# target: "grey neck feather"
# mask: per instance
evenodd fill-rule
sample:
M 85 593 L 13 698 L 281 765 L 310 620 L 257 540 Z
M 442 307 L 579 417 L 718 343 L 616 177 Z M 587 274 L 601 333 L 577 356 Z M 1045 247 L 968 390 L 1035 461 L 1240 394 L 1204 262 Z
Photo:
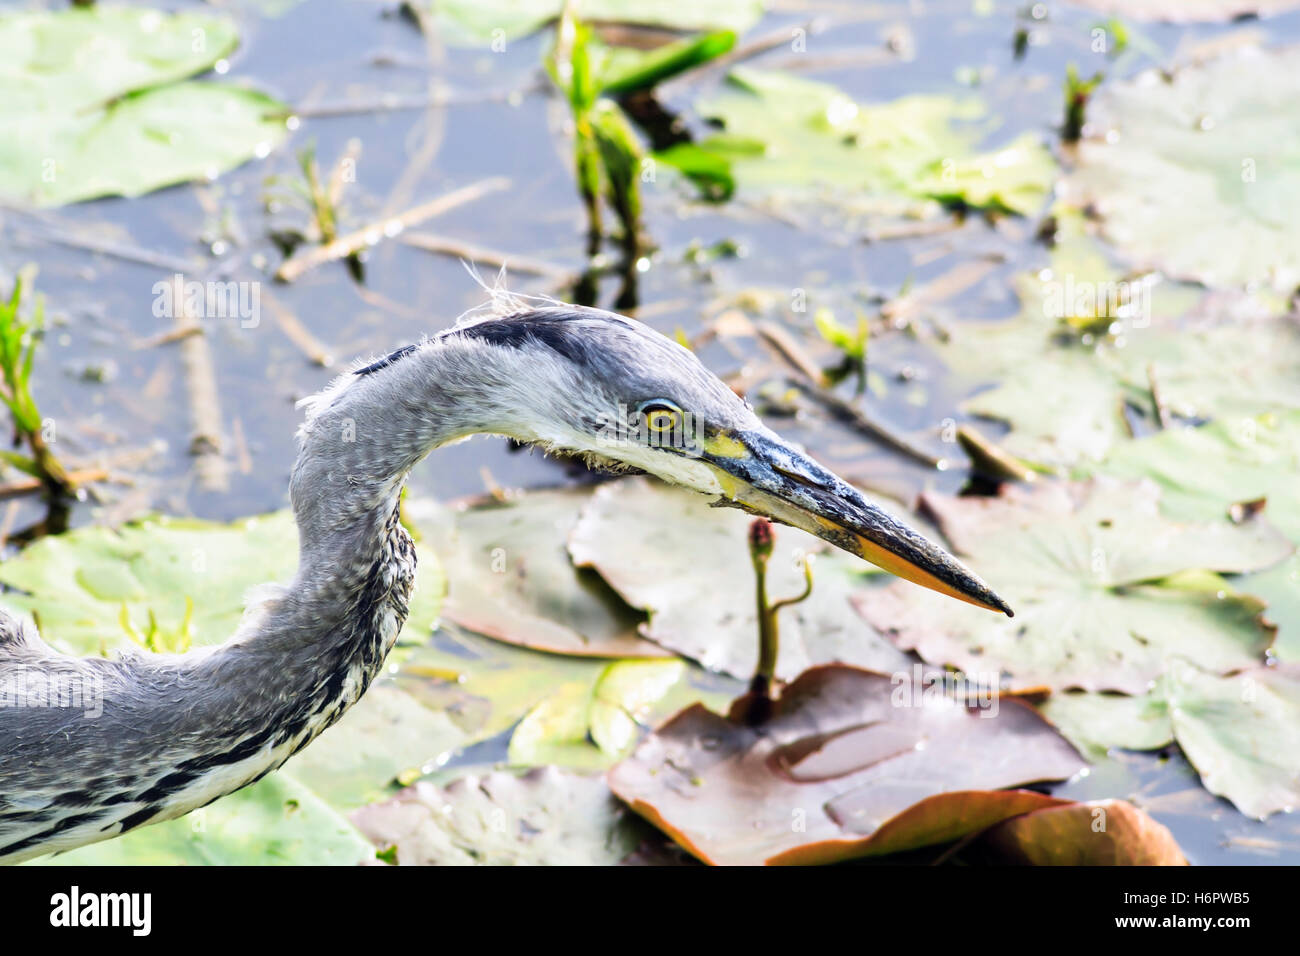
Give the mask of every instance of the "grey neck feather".
M 480 432 L 501 430 L 502 407 L 494 397 L 511 390 L 508 379 L 520 371 L 507 351 L 452 337 L 427 343 L 382 369 L 363 375 L 349 374 L 309 402 L 307 418 L 299 433 L 300 451 L 290 482 L 290 496 L 299 532 L 299 567 L 292 585 L 253 632 L 241 635 L 224 647 L 246 649 L 254 645 L 272 655 L 300 655 L 305 644 L 317 647 L 305 656 L 319 662 L 319 643 L 348 639 L 340 617 L 352 613 L 355 593 L 368 582 L 390 536 L 399 496 L 410 469 L 436 447 Z
M 496 348 L 452 335 L 425 344 L 386 367 L 363 375 L 348 374 L 310 402 L 290 489 L 299 532 L 300 565 L 292 584 L 265 597 L 225 645 L 180 656 L 132 654 L 119 660 L 66 658 L 12 626 L 0 628 L 0 670 L 22 666 L 74 674 L 103 685 L 103 713 L 95 720 L 67 708 L 0 708 L 0 863 L 59 847 L 80 845 L 150 821 L 176 816 L 249 782 L 284 762 L 353 704 L 380 668 L 405 618 L 414 565 L 410 542 L 395 522 L 398 496 L 410 468 L 436 446 L 482 431 L 501 431 L 509 407 L 522 400 L 518 383 L 527 379 L 513 349 Z

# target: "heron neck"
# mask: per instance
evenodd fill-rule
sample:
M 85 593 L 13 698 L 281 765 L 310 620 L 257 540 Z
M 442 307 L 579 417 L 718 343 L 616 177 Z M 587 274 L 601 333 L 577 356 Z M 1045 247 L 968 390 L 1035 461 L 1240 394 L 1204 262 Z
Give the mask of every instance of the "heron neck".
M 493 395 L 499 384 L 499 371 L 454 338 L 427 343 L 369 373 L 348 375 L 310 403 L 307 419 L 299 433 L 300 451 L 291 477 L 290 496 L 299 531 L 300 565 L 296 587 L 311 589 L 318 581 L 365 575 L 383 544 L 385 523 L 397 505 L 398 497 L 412 467 L 439 446 L 494 427 Z
M 299 568 L 292 583 L 264 596 L 230 640 L 216 648 L 184 655 L 129 655 L 119 660 L 62 658 L 42 645 L 0 632 L 0 669 L 8 662 L 76 672 L 102 689 L 100 714 L 95 720 L 71 720 L 62 709 L 0 708 L 0 793 L 22 793 L 31 807 L 65 807 L 60 820 L 9 812 L 0 798 L 0 863 L 107 838 L 147 823 L 180 815 L 239 788 L 279 766 L 342 715 L 376 677 L 404 622 L 414 577 L 414 549 L 397 520 L 398 496 L 411 467 L 438 445 L 478 431 L 497 431 L 493 397 L 510 371 L 493 364 L 485 349 L 442 341 L 428 344 L 371 374 L 346 376 L 309 409 L 291 482 L 291 498 L 299 529 Z
M 482 396 L 491 385 L 479 372 L 463 369 L 457 348 L 432 342 L 372 373 L 345 377 L 312 402 L 299 437 L 300 448 L 289 488 L 299 534 L 299 566 L 291 585 L 265 603 L 211 661 L 213 679 L 239 684 L 246 705 L 270 726 L 278 727 L 277 739 L 298 748 L 335 720 L 363 693 L 380 670 L 406 619 L 416 560 L 411 542 L 398 521 L 399 495 L 411 468 L 437 446 L 487 427 Z
M 502 350 L 478 348 L 453 336 L 428 342 L 363 374 L 349 373 L 309 402 L 290 485 L 290 497 L 298 528 L 300 562 L 294 580 L 232 643 L 257 652 L 251 656 L 292 680 L 310 684 L 331 680 L 330 670 L 355 666 L 355 648 L 371 639 L 367 631 L 382 626 L 386 631 L 379 661 L 366 660 L 366 666 L 378 667 L 407 615 L 405 595 L 392 593 L 401 582 L 388 580 L 409 551 L 409 543 L 397 520 L 398 499 L 411 468 L 437 447 L 477 432 L 494 430 L 498 416 L 494 399 L 510 373 L 491 357 Z M 309 674 L 290 665 L 300 658 Z

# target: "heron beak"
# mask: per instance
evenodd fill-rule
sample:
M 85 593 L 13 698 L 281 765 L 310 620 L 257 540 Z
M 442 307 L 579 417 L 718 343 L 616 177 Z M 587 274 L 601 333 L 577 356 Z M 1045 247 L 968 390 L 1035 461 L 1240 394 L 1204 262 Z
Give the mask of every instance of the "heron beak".
M 976 606 L 1013 615 L 1012 609 L 981 579 L 938 546 L 866 500 L 858 490 L 770 433 L 748 432 L 737 434 L 720 433 L 705 439 L 703 458 L 717 473 L 727 503 L 805 531 L 902 578 Z

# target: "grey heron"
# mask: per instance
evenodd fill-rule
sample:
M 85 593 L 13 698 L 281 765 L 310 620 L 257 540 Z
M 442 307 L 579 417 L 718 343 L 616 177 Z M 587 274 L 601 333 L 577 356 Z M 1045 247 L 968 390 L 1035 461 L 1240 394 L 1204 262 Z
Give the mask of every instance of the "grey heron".
M 612 313 L 558 304 L 534 305 L 516 304 L 466 322 L 343 375 L 306 405 L 289 491 L 299 533 L 299 566 L 291 583 L 257 595 L 233 637 L 219 646 L 176 655 L 131 653 L 107 660 L 60 655 L 11 618 L 0 619 L 0 686 L 44 687 L 46 706 L 0 706 L 0 862 L 12 862 L 113 837 L 143 825 L 179 816 L 260 779 L 307 745 L 358 700 L 379 671 L 404 622 L 416 564 L 411 541 L 398 522 L 399 494 L 412 467 L 436 447 L 479 433 L 500 434 L 539 447 L 584 455 L 594 463 L 635 469 L 806 531 L 905 578 L 978 606 L 1011 614 L 1009 606 L 949 554 L 869 503 L 859 491 L 778 437 L 689 350 L 638 322 Z M 50 704 L 57 690 L 99 694 L 95 714 Z

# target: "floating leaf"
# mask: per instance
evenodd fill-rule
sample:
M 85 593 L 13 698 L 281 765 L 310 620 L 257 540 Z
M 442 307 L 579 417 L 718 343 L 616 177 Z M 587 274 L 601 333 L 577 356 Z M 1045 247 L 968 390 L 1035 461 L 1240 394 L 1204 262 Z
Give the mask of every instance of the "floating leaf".
M 1184 662 L 1175 662 L 1150 693 L 1131 697 L 1085 693 L 1054 694 L 1041 709 L 1081 751 L 1097 759 L 1112 747 L 1135 750 L 1157 749 L 1176 741 L 1211 792 L 1231 800 L 1243 813 L 1260 818 L 1296 806 L 1300 799 L 1300 672 L 1295 665 L 1249 668 L 1228 676 L 1210 674 Z
M 981 843 L 1010 861 L 1029 865 L 1106 866 L 1126 866 L 1187 865 L 1187 861 L 1170 831 L 1138 808 L 1123 800 L 1106 800 L 1040 809 L 1002 822 L 981 838 Z
M 615 742 L 634 730 L 638 737 L 644 728 L 630 726 L 625 717 L 648 726 L 696 700 L 719 706 L 736 693 L 739 686 L 676 659 L 615 661 L 534 652 L 444 626 L 429 644 L 409 651 L 395 677 L 398 686 L 425 707 L 445 715 L 463 735 L 462 747 L 511 731 L 508 758 L 514 765 L 525 766 L 554 762 L 577 767 L 604 767 L 623 753 L 612 749 Z M 618 707 L 621 717 L 605 710 L 606 704 Z
M 603 780 L 547 767 L 516 776 L 501 772 L 461 777 L 442 787 L 422 781 L 388 801 L 359 809 L 351 818 L 379 850 L 396 847 L 396 863 L 403 865 L 608 865 L 618 863 L 647 837 L 647 830 L 613 798 Z
M 1255 667 L 1227 677 L 1207 673 L 1192 666 L 1173 667 L 1158 690 L 1167 701 L 1176 739 L 1208 790 L 1231 800 L 1243 813 L 1259 818 L 1300 805 L 1300 668 L 1293 666 Z
M 675 660 L 631 660 L 615 662 L 606 666 L 594 683 L 574 683 L 563 686 L 547 696 L 522 719 L 511 736 L 507 761 L 515 766 L 554 764 L 577 769 L 605 768 L 629 753 L 648 727 L 694 702 L 722 705 L 728 699 L 714 688 L 683 679 L 689 674 L 686 662 Z
M 1073 259 L 1060 261 L 1042 278 L 1026 278 L 1019 282 L 1023 311 L 1011 320 L 954 324 L 935 349 L 950 367 L 968 381 L 986 385 L 961 404 L 966 413 L 1007 423 L 1011 431 L 998 442 L 1013 455 L 1038 463 L 1069 467 L 1094 464 L 1131 434 L 1126 407 L 1144 412 L 1154 425 L 1156 418 L 1152 389 L 1154 381 L 1168 416 L 1192 422 L 1209 418 L 1234 418 L 1300 409 L 1300 325 L 1293 316 L 1262 314 L 1258 302 L 1212 294 L 1193 305 L 1184 290 L 1173 288 L 1156 294 L 1115 276 L 1075 267 Z M 1132 314 L 1106 300 L 1122 298 L 1127 292 L 1144 298 Z M 1100 331 L 1087 332 L 1085 323 L 1100 324 Z
M 467 741 L 467 735 L 446 712 L 428 708 L 384 678 L 380 680 L 334 725 L 293 758 L 287 766 L 293 777 L 310 788 L 337 809 L 351 809 L 390 795 L 392 783 L 408 773 L 419 774 L 442 761 Z
M 1208 62 L 1190 64 L 1167 75 L 1153 70 L 1126 82 L 1107 84 L 1092 100 L 1088 117 L 1097 134 L 1080 142 L 1077 167 L 1066 183 L 1070 203 L 1096 212 L 1106 237 L 1139 268 L 1157 268 L 1169 275 L 1227 288 L 1259 282 L 1289 294 L 1300 282 L 1300 242 L 1293 225 L 1300 212 L 1300 171 L 1292 159 L 1300 146 L 1300 118 L 1290 106 L 1300 94 L 1300 48 L 1265 51 L 1247 48 Z
M 428 644 L 410 650 L 394 676 L 398 686 L 428 708 L 445 712 L 464 734 L 466 744 L 491 738 L 509 729 L 542 701 L 572 683 L 592 687 L 608 662 L 599 659 L 533 652 L 443 625 Z
M 510 764 L 518 766 L 561 765 L 578 769 L 602 768 L 606 763 L 605 755 L 588 741 L 588 731 L 593 688 L 588 684 L 576 683 L 554 689 L 521 720 L 511 736 L 507 759 Z
M 713 508 L 704 496 L 640 478 L 605 484 L 593 496 L 571 536 L 569 546 L 575 564 L 593 566 L 628 603 L 651 613 L 642 630 L 652 641 L 699 661 L 703 666 L 743 678 L 753 675 L 758 655 L 754 573 L 748 556 L 747 529 L 751 518 L 735 509 Z M 871 568 L 863 562 L 832 553 L 821 541 L 795 528 L 777 528 L 774 557 L 769 561 L 768 594 L 775 600 L 801 593 L 804 587 L 802 556 L 817 553 L 812 597 L 781 612 L 781 644 L 776 675 L 789 679 L 812 664 L 840 661 L 887 672 L 907 665 L 909 660 L 855 616 L 848 597 Z
M 1094 481 L 1004 488 L 998 498 L 924 496 L 925 507 L 936 517 L 945 536 L 981 576 L 993 583 L 1017 611 L 1014 620 L 979 614 L 901 582 L 861 591 L 854 601 L 867 620 L 931 663 L 954 665 L 970 673 L 1007 674 L 1012 686 L 1143 692 L 1175 656 L 1220 674 L 1259 663 L 1273 635 L 1259 620 L 1263 602 L 1233 592 L 1224 579 L 1204 571 L 1238 573 L 1266 568 L 1288 557 L 1294 549 L 1276 529 L 1257 517 L 1243 522 L 1180 523 L 1159 515 L 1159 489 L 1151 482 Z
M 664 649 L 637 636 L 637 625 L 644 617 L 632 609 L 594 572 L 574 568 L 564 545 L 591 493 L 586 488 L 530 492 L 506 504 L 489 500 L 476 503 L 454 514 L 435 505 L 413 501 L 405 514 L 443 557 L 449 575 L 444 616 L 466 628 L 517 645 L 558 653 L 600 657 L 665 655 Z
M 1300 412 L 1281 415 L 1249 417 L 1209 423 L 1197 428 L 1176 428 L 1116 446 L 1096 470 L 1126 478 L 1147 477 L 1161 486 L 1161 509 L 1173 516 L 1202 519 L 1227 517 L 1232 504 L 1266 498 L 1265 516 L 1289 536 L 1300 540 L 1300 499 L 1294 493 L 1300 474 Z
M 1166 702 L 1162 696 L 1147 694 L 1138 696 L 1082 692 L 1078 693 L 1053 693 L 1039 708 L 1083 754 L 1094 760 L 1101 760 L 1112 747 L 1131 750 L 1155 750 L 1172 743 L 1174 733 Z
M 1300 542 L 1300 500 L 1294 492 L 1300 482 L 1300 413 L 1294 413 L 1244 417 L 1210 423 L 1197 428 L 1176 428 L 1115 446 L 1097 470 L 1113 475 L 1152 478 L 1163 490 L 1161 509 L 1174 517 L 1199 519 L 1222 518 L 1235 503 L 1265 500 L 1264 516 L 1296 542 Z M 1284 660 L 1300 660 L 1300 559 L 1294 558 L 1276 567 L 1244 579 L 1240 586 L 1269 600 L 1268 619 L 1279 626 L 1275 649 Z
M 947 696 L 915 695 L 897 679 L 841 666 L 825 666 L 805 672 L 785 689 L 770 721 L 755 730 L 697 706 L 686 709 L 653 734 L 607 775 L 613 792 L 702 860 L 717 864 L 802 863 L 827 862 L 892 852 L 954 840 L 1011 816 L 1061 802 L 1041 794 L 996 789 L 1071 776 L 1084 766 L 1075 751 L 1026 705 L 1016 700 L 992 698 L 997 706 L 981 709 Z
M 0 565 L 0 583 L 18 590 L 0 595 L 0 605 L 38 615 L 42 638 L 60 651 L 76 655 L 99 655 L 101 651 L 136 648 L 119 622 L 125 604 L 132 621 L 145 621 L 153 611 L 163 631 L 177 632 L 187 615 L 187 598 L 194 601 L 190 627 L 194 646 L 217 645 L 233 635 L 243 615 L 249 590 L 267 582 L 289 582 L 297 565 L 297 530 L 290 512 L 278 512 L 225 524 L 186 519 L 151 518 L 114 529 L 90 527 L 43 538 Z M 402 639 L 423 642 L 436 617 L 444 588 L 438 558 L 426 548 L 417 546 L 416 590 Z
M 589 717 L 591 737 L 602 752 L 613 757 L 623 757 L 639 739 L 642 728 L 660 703 L 687 673 L 686 665 L 680 660 L 661 661 L 624 661 L 611 664 L 602 675 L 594 689 Z
M 926 201 L 961 202 L 974 207 L 1004 209 L 1023 214 L 1035 212 L 1044 201 L 1056 170 L 1049 152 L 1031 135 L 1023 136 L 993 152 L 977 154 L 971 150 L 979 131 L 958 128 L 956 122 L 977 119 L 983 109 L 975 102 L 960 103 L 940 96 L 910 96 L 885 104 L 858 104 L 833 86 L 775 72 L 739 68 L 729 74 L 727 90 L 696 105 L 699 113 L 723 125 L 726 133 L 684 149 L 662 151 L 658 157 L 698 179 L 711 167 L 725 172 L 745 189 L 805 199 L 820 196 L 846 212 L 902 212 L 920 210 Z
M 0 77 L 0 116 L 8 133 L 0 147 L 0 195 L 44 205 L 57 205 L 108 195 L 137 195 L 171 184 L 213 176 L 269 151 L 285 138 L 287 107 L 260 93 L 225 84 L 176 81 L 206 70 L 233 50 L 238 42 L 233 24 L 225 19 L 190 13 L 165 14 L 144 8 L 98 6 L 0 17 L 0 58 L 6 65 Z
M 1278 658 L 1289 663 L 1300 662 L 1300 553 L 1269 570 L 1247 576 L 1239 583 L 1242 588 L 1264 599 L 1267 603 L 1266 618 L 1278 627 L 1273 649 Z

